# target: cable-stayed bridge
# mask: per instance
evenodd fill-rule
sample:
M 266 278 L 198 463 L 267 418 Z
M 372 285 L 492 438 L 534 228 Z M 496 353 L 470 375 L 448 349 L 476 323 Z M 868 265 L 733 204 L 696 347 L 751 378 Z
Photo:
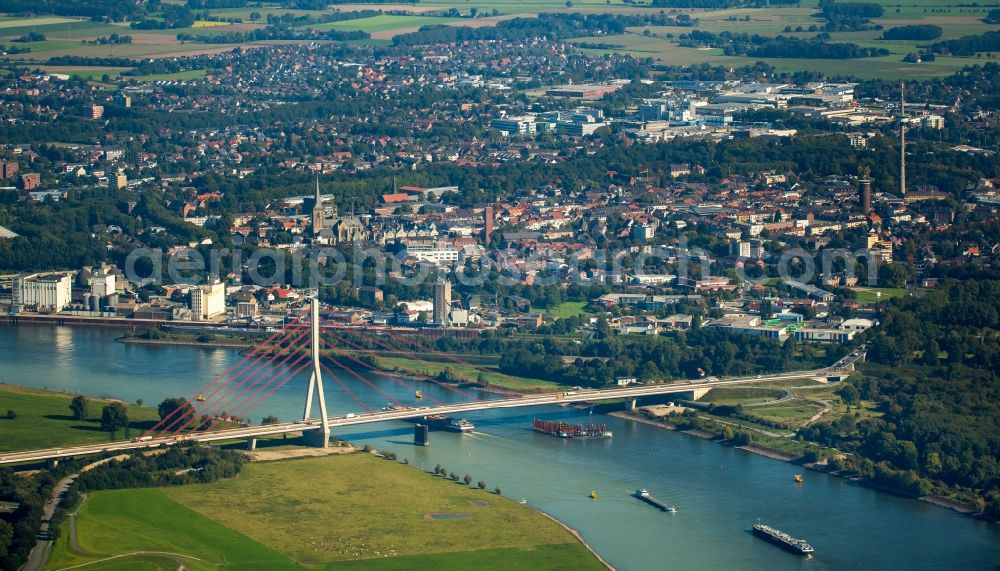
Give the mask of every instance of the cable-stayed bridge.
M 166 414 L 160 421 L 133 440 L 0 454 L 0 464 L 21 463 L 170 445 L 188 441 L 215 442 L 245 439 L 253 445 L 257 437 L 301 432 L 305 443 L 312 446 L 327 447 L 331 429 L 378 422 L 419 418 L 428 415 L 452 415 L 481 410 L 624 399 L 634 406 L 637 398 L 659 395 L 685 393 L 694 400 L 715 387 L 765 382 L 798 377 L 828 375 L 830 368 L 742 378 L 684 381 L 593 390 L 584 389 L 525 395 L 515 393 L 482 401 L 476 394 L 429 376 L 402 374 L 383 370 L 357 354 L 364 351 L 378 350 L 410 353 L 410 358 L 423 361 L 417 354 L 430 354 L 436 359 L 476 367 L 456 356 L 441 352 L 396 332 L 320 328 L 318 301 L 313 300 L 308 311 L 298 315 L 285 327 L 254 347 L 239 361 L 214 379 L 193 398 Z M 310 374 L 301 420 L 269 424 L 234 426 L 234 420 L 244 417 L 307 369 Z M 428 395 L 423 407 L 407 406 L 362 375 L 358 370 L 375 372 L 417 394 L 422 393 L 414 382 L 434 382 L 460 400 L 446 403 Z M 361 412 L 332 417 L 327 406 L 324 377 L 338 384 Z M 363 402 L 351 387 L 359 388 L 358 383 L 366 385 L 388 401 L 390 406 L 376 409 Z M 849 370 L 864 353 L 843 359 L 836 365 L 836 370 Z

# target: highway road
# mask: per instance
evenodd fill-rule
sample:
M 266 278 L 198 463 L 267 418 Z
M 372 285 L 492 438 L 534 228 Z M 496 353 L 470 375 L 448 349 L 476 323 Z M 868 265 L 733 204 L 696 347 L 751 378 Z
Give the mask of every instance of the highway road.
M 414 409 L 387 410 L 364 413 L 351 413 L 341 417 L 328 417 L 327 422 L 330 429 L 386 421 L 410 419 L 427 415 L 450 415 L 481 410 L 522 407 L 616 399 L 630 399 L 702 389 L 767 382 L 791 378 L 824 376 L 843 369 L 864 357 L 864 353 L 855 353 L 839 361 L 832 366 L 814 370 L 789 372 L 780 374 L 728 379 L 681 380 L 662 384 L 638 385 L 607 389 L 586 389 L 552 393 L 535 394 L 510 398 L 441 405 Z M 117 452 L 171 445 L 186 441 L 211 442 L 242 439 L 318 429 L 322 421 L 318 419 L 255 426 L 248 426 L 202 433 L 160 436 L 145 440 L 95 444 L 7 453 L 0 455 L 0 464 L 35 462 L 110 452 Z

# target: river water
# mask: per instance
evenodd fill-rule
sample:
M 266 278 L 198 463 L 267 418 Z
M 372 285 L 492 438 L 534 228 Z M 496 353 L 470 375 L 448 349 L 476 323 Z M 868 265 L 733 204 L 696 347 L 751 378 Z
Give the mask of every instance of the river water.
M 391 422 L 354 427 L 337 435 L 354 442 L 392 451 L 429 470 L 439 463 L 452 472 L 501 487 L 504 495 L 536 507 L 577 529 L 592 548 L 620 570 L 699 569 L 995 569 L 1000 562 L 1000 526 L 984 523 L 929 504 L 867 489 L 844 480 L 806 471 L 804 484 L 794 484 L 793 477 L 801 468 L 682 434 L 572 408 L 539 407 L 470 413 L 466 416 L 477 426 L 473 434 L 432 432 L 429 447 L 412 446 L 412 424 Z M 152 406 L 167 396 L 196 396 L 215 376 L 242 359 L 236 350 L 123 344 L 113 341 L 121 332 L 102 328 L 30 326 L 0 326 L 0 382 L 120 398 L 131 403 L 140 398 Z M 564 440 L 530 431 L 533 417 L 571 422 L 605 422 L 614 433 L 613 439 L 584 441 Z M 413 390 L 386 378 L 366 375 L 377 390 L 344 373 L 342 380 L 361 400 L 378 409 L 391 397 L 415 406 Z M 268 413 L 287 421 L 301 414 L 307 376 L 301 374 L 248 416 L 255 422 Z M 752 536 L 747 530 L 758 519 L 812 543 L 817 555 L 807 559 L 788 553 Z M 363 410 L 337 383 L 327 380 L 327 397 L 334 416 Z M 678 506 L 677 513 L 663 513 L 630 496 L 639 487 Z M 425 404 L 463 400 L 468 397 L 424 382 Z M 596 490 L 597 500 L 587 497 Z

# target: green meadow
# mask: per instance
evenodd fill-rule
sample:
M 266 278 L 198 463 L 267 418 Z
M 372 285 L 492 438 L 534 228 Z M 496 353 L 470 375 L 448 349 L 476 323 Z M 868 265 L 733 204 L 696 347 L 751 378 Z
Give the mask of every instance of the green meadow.
M 493 493 L 425 473 L 414 467 L 362 453 L 273 462 L 255 462 L 246 466 L 238 477 L 209 484 L 160 489 L 113 490 L 91 493 L 79 509 L 75 545 L 69 522 L 63 525 L 49 564 L 56 569 L 82 565 L 84 569 L 113 570 L 189 568 L 193 571 L 216 569 L 281 571 L 301 568 L 371 570 L 435 569 L 442 570 L 472 569 L 597 570 L 604 568 L 569 531 L 537 512 Z M 432 514 L 460 514 L 464 517 L 435 519 Z
M 137 435 L 159 419 L 155 408 L 129 405 L 130 429 L 117 432 L 114 436 L 101 429 L 99 420 L 103 406 L 111 401 L 95 399 L 90 399 L 88 410 L 89 416 L 86 420 L 73 420 L 69 406 L 74 395 L 43 391 L 8 385 L 0 385 L 0 417 L 10 410 L 15 412 L 15 419 L 0 418 L 0 448 L 0 452 L 5 452 L 107 442 L 116 439 L 125 439 Z

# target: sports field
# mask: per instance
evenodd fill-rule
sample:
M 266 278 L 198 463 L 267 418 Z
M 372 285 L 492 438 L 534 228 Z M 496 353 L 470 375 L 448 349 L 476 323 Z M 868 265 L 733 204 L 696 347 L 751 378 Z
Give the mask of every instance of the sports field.
M 179 568 L 182 564 L 193 571 L 212 569 L 286 570 L 306 566 L 316 569 L 554 569 L 595 570 L 604 568 L 568 531 L 536 512 L 497 495 L 427 474 L 414 467 L 362 453 L 343 456 L 333 456 L 247 465 L 239 477 L 210 484 L 172 488 L 105 491 L 90 494 L 77 517 L 77 545 L 73 545 L 69 525 L 64 525 L 49 566 L 55 569 L 92 562 L 85 570 Z M 435 518 L 435 514 L 463 516 Z

